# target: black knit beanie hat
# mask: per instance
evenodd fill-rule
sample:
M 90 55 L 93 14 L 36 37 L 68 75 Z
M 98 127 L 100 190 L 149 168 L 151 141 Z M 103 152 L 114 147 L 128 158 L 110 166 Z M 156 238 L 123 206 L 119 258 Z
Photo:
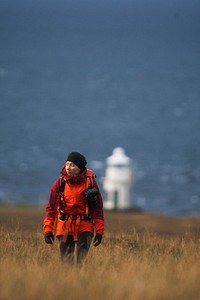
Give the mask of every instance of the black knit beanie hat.
M 68 154 L 67 161 L 69 161 L 73 163 L 79 168 L 80 168 L 82 172 L 85 168 L 87 164 L 87 162 L 84 156 L 78 152 L 72 152 Z

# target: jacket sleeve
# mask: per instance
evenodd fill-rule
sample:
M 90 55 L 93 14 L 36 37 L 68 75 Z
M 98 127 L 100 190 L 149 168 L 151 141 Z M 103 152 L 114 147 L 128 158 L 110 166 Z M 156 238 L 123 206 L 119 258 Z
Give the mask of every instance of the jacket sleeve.
M 59 177 L 54 183 L 51 189 L 51 190 L 48 202 L 46 208 L 46 212 L 45 217 L 43 223 L 43 228 L 44 234 L 49 232 L 53 231 L 54 225 L 55 220 L 57 212 L 58 201 L 60 194 L 59 189 L 60 179 Z
M 94 225 L 96 233 L 104 235 L 104 219 L 103 202 L 102 197 L 98 186 L 96 180 L 94 180 L 93 185 L 94 187 L 98 189 L 98 204 L 97 206 L 94 210 L 92 214 L 94 221 Z

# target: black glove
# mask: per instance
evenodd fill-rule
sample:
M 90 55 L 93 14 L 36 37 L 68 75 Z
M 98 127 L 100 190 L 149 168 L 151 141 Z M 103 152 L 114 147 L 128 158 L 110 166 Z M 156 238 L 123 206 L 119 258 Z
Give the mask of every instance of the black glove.
M 49 232 L 44 235 L 45 241 L 47 244 L 53 244 L 54 238 L 54 237 L 52 232 Z
M 93 244 L 95 247 L 101 244 L 102 239 L 102 235 L 100 234 L 96 234 L 95 238 L 94 239 Z

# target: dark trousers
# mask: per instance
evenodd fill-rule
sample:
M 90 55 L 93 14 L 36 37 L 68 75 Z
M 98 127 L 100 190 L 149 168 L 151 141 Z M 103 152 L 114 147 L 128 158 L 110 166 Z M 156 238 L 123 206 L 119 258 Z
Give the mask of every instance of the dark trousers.
M 60 245 L 60 251 L 61 259 L 64 261 L 70 262 L 70 263 L 74 262 L 75 254 L 75 244 L 77 243 L 76 259 L 77 263 L 81 263 L 87 255 L 88 252 L 90 247 L 93 235 L 91 232 L 89 232 L 85 231 L 78 235 L 78 241 L 76 242 L 73 241 L 73 237 L 72 235 L 68 235 L 66 242 L 63 242 L 62 240 L 63 236 L 59 236 L 57 237 L 59 241 Z

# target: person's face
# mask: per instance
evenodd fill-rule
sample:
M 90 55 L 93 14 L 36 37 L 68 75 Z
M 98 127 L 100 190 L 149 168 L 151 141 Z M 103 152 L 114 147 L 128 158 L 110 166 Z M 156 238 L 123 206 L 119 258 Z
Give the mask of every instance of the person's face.
M 79 174 L 81 170 L 73 163 L 69 161 L 67 161 L 65 167 L 67 173 L 70 177 L 74 177 L 72 176 Z

